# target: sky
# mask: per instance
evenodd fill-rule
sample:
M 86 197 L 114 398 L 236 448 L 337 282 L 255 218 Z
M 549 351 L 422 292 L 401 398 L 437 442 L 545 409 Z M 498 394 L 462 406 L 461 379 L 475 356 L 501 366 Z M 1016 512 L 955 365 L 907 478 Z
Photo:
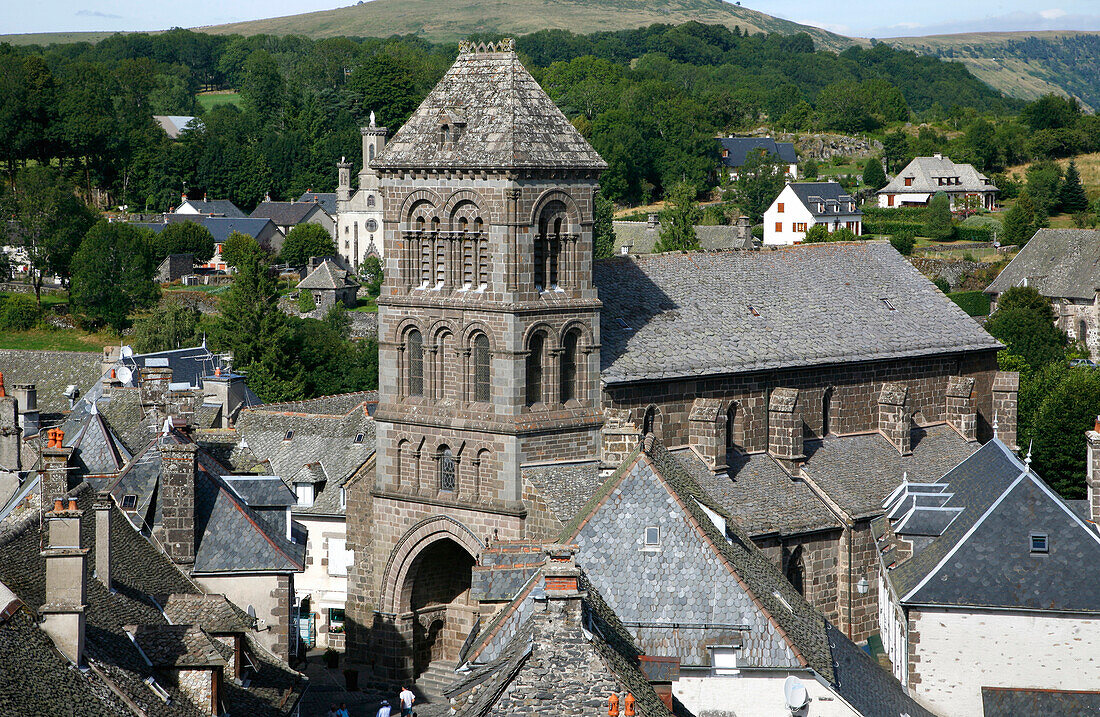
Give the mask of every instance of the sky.
M 986 31 L 1039 30 L 1100 30 L 1100 0 L 987 0 L 981 4 L 947 0 L 742 0 L 743 5 L 769 14 L 855 36 L 884 37 Z M 0 34 L 37 32 L 141 30 L 165 29 L 176 26 L 190 27 L 300 13 L 349 5 L 350 0 L 39 0 L 28 6 L 17 0 L 0 0 Z M 447 0 L 439 0 L 441 9 Z

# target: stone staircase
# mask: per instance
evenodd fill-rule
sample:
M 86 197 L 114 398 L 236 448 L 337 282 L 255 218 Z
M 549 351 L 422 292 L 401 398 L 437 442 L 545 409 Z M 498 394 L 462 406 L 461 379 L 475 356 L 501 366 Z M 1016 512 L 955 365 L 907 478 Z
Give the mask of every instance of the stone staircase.
M 440 702 L 444 701 L 442 694 L 443 690 L 459 679 L 459 675 L 455 675 L 456 662 L 438 660 L 431 663 L 428 668 L 416 681 L 416 687 L 432 702 Z

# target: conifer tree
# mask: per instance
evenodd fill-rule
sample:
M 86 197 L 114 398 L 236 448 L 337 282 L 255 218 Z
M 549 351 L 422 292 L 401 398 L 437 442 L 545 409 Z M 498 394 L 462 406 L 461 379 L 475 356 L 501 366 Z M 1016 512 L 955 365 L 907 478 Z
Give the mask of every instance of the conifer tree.
M 1022 246 L 1027 243 L 1036 230 L 1038 223 L 1034 206 L 1026 189 L 1020 195 L 1015 203 L 1006 213 L 1002 223 L 1002 243 L 1008 245 L 1015 245 Z
M 1063 212 L 1070 214 L 1087 211 L 1089 206 L 1088 199 L 1081 181 L 1079 173 L 1076 167 L 1075 161 L 1071 161 L 1065 173 L 1062 185 L 1059 191 L 1059 203 Z
M 887 185 L 887 180 L 880 161 L 873 157 L 868 159 L 865 165 L 862 178 L 864 184 L 872 189 L 876 191 Z
M 946 241 L 954 235 L 954 228 L 952 223 L 949 199 L 946 194 L 938 192 L 929 203 L 925 231 L 928 237 L 937 241 Z
M 690 250 L 698 249 L 699 245 L 694 227 L 699 218 L 699 211 L 695 200 L 696 190 L 692 185 L 683 182 L 676 185 L 669 194 L 668 207 L 661 213 L 662 225 L 655 251 L 660 252 Z

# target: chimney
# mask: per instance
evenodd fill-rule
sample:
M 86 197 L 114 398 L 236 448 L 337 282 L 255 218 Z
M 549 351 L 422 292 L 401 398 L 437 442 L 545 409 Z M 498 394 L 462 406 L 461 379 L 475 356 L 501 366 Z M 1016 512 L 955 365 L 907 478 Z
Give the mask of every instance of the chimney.
M 222 405 L 218 428 L 229 428 L 232 421 L 245 399 L 245 381 L 242 375 L 224 372 L 217 368 L 214 374 L 203 377 L 204 403 L 216 403 Z
M 57 499 L 52 510 L 45 515 L 48 535 L 47 546 L 41 553 L 45 560 L 46 581 L 45 600 L 39 611 L 42 618 L 41 627 L 51 638 L 60 652 L 75 664 L 82 665 L 84 648 L 86 593 L 86 559 L 88 550 L 81 547 L 81 515 L 75 500 L 64 501 Z
M 1090 520 L 1095 523 L 1100 524 L 1100 416 L 1097 417 L 1093 430 L 1086 432 L 1087 450 L 1088 454 L 1086 480 L 1087 486 L 1087 495 L 1090 512 Z
M 1017 401 L 1019 386 L 1019 372 L 998 371 L 992 385 L 992 407 L 996 426 L 995 431 L 996 436 L 1011 450 L 1017 450 Z
M 904 384 L 887 382 L 883 384 L 878 400 L 878 431 L 903 455 L 911 455 L 911 419 L 908 413 L 907 388 Z
M 543 546 L 544 562 L 542 569 L 545 595 L 547 602 L 547 610 L 561 613 L 567 618 L 579 623 L 581 616 L 581 600 L 587 595 L 580 590 L 579 579 L 581 572 L 575 564 L 576 545 L 549 544 Z
M 659 227 L 659 214 L 655 213 L 650 213 L 647 217 L 647 229 L 651 231 L 656 231 Z
M 121 346 L 108 346 L 103 348 L 103 354 L 101 358 L 100 371 L 101 376 L 107 375 L 109 371 L 115 368 L 116 364 L 121 360 Z
M 948 424 L 968 441 L 975 441 L 977 437 L 977 414 L 971 399 L 974 383 L 974 378 L 953 376 L 949 377 L 946 394 L 945 418 Z
M 21 467 L 20 453 L 21 441 L 19 418 L 16 398 L 7 396 L 4 387 L 2 374 L 0 374 L 0 469 L 18 471 Z
M 95 512 L 95 576 L 107 589 L 111 590 L 111 546 L 112 504 L 110 494 L 106 492 L 101 492 L 96 495 L 93 505 Z
M 41 487 L 43 507 L 53 504 L 56 500 L 65 499 L 70 489 L 69 476 L 69 462 L 72 452 L 72 448 L 66 448 L 63 444 L 64 434 L 61 428 L 52 428 L 47 431 L 48 442 L 42 453 L 43 471 Z
M 40 430 L 40 417 L 37 405 L 37 392 L 35 384 L 14 384 L 12 388 L 12 394 L 16 402 L 19 418 L 19 425 L 23 432 L 24 437 L 37 436 Z
M 689 444 L 711 470 L 715 471 L 727 469 L 726 431 L 725 426 L 726 417 L 721 401 L 717 399 L 698 398 L 694 400 L 689 416 Z
M 805 457 L 803 447 L 803 429 L 801 413 L 797 405 L 799 390 L 791 388 L 777 388 L 771 392 L 768 411 L 768 451 L 790 475 L 796 474 L 802 461 Z
M 192 565 L 195 558 L 195 505 L 197 453 L 197 446 L 192 443 L 166 443 L 159 448 L 162 461 L 162 483 L 160 500 L 163 517 L 164 533 L 163 543 L 170 558 L 179 565 Z

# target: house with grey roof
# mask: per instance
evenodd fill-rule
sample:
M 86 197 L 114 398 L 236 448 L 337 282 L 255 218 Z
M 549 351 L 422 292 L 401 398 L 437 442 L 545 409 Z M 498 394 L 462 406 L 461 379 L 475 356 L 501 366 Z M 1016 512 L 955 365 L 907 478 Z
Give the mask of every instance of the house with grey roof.
M 635 221 L 613 221 L 614 239 L 614 255 L 620 255 L 653 253 L 660 237 L 661 223 L 658 214 L 650 214 L 645 222 Z M 709 251 L 736 249 L 755 249 L 756 245 L 751 231 L 752 227 L 748 217 L 740 216 L 730 225 L 697 225 L 693 227 L 701 249 Z
M 335 217 L 338 213 L 337 202 L 337 194 L 334 192 L 317 192 L 310 190 L 306 190 L 297 200 L 297 202 L 311 202 L 320 204 L 323 209 L 331 216 Z
M 879 206 L 883 208 L 926 205 L 938 193 L 943 192 L 948 196 L 952 210 L 984 208 L 990 210 L 994 209 L 998 189 L 987 176 L 978 171 L 970 164 L 953 162 L 947 157 L 937 153 L 930 157 L 916 157 L 877 193 Z
M 186 130 L 193 130 L 201 128 L 203 125 L 202 121 L 193 116 L 161 115 L 154 115 L 153 119 L 165 132 L 170 139 L 178 139 L 181 133 Z
M 717 139 L 721 165 L 729 179 L 736 179 L 740 169 L 752 153 L 765 154 L 774 161 L 785 166 L 785 173 L 792 181 L 798 179 L 797 156 L 793 143 L 789 142 L 776 142 L 772 137 L 721 137 Z
M 1094 360 L 1100 358 L 1100 239 L 1100 232 L 1089 230 L 1040 228 L 985 290 L 993 301 L 993 311 L 1001 294 L 1013 287 L 1031 287 L 1050 300 L 1054 309 L 1056 325 L 1072 339 L 1087 348 Z
M 334 238 L 336 232 L 334 217 L 327 212 L 320 203 L 307 201 L 289 202 L 272 201 L 267 197 L 248 215 L 252 218 L 269 218 L 284 235 L 300 224 L 312 223 L 320 226 Z
M 212 217 L 233 218 L 244 218 L 248 216 L 229 200 L 207 200 L 205 196 L 201 199 L 190 199 L 183 195 L 180 204 L 171 213 L 181 215 L 199 215 Z
M 878 561 L 879 619 L 884 646 L 896 675 L 922 703 L 946 714 L 974 717 L 998 713 L 994 703 L 1003 702 L 1004 695 L 989 695 L 989 688 L 1074 691 L 1100 684 L 1100 670 L 1094 658 L 1100 645 L 1100 581 L 1094 568 L 1100 557 L 1099 511 L 1093 512 L 1090 521 L 1082 518 L 998 437 L 937 479 L 919 478 L 904 481 L 882 503 L 885 513 L 872 524 Z M 1100 481 L 1096 448 L 1100 448 L 1100 432 L 1087 435 L 1090 451 L 1090 488 Z M 1079 712 L 1042 712 L 1046 714 L 1075 714 Z
M 831 233 L 843 228 L 852 232 L 857 236 L 862 235 L 862 213 L 855 199 L 836 181 L 788 183 L 764 213 L 764 244 L 768 246 L 788 245 L 801 243 L 805 238 L 806 232 L 815 225 L 821 224 Z
M 311 294 L 317 307 L 326 311 L 339 303 L 348 308 L 354 308 L 357 300 L 357 294 L 360 284 L 352 276 L 350 272 L 337 265 L 335 261 L 327 259 L 320 263 L 317 267 L 298 283 L 297 288 L 299 292 L 305 291 Z

